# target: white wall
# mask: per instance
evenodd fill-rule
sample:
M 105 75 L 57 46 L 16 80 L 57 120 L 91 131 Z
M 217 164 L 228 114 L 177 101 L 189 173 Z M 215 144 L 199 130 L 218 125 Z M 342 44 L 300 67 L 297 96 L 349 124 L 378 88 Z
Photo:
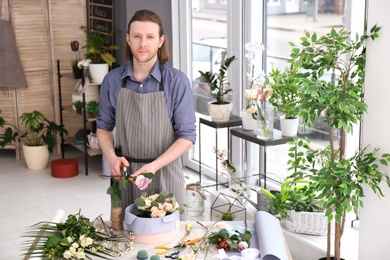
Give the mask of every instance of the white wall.
M 390 85 L 388 77 L 390 70 L 390 54 L 389 50 L 390 42 L 390 24 L 389 19 L 390 1 L 386 0 L 373 0 L 368 2 L 368 29 L 376 24 L 382 27 L 379 38 L 373 42 L 369 40 L 367 51 L 366 82 L 365 100 L 368 105 L 368 114 L 365 115 L 363 126 L 363 145 L 370 145 L 370 147 L 381 147 L 380 153 L 390 153 L 390 137 L 389 133 L 390 123 L 390 118 L 388 114 L 390 110 Z M 382 188 L 385 198 L 378 199 L 373 193 L 366 190 L 366 197 L 363 199 L 364 207 L 360 212 L 359 256 L 360 260 L 383 259 L 390 259 L 389 252 L 390 220 L 390 189 L 383 184 Z M 385 172 L 390 173 L 390 166 Z M 348 243 L 348 241 L 343 241 L 343 243 Z

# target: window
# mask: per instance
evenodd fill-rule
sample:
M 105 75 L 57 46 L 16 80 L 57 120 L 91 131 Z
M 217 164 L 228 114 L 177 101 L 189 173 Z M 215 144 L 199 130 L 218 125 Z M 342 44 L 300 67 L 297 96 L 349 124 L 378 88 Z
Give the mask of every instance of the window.
M 298 41 L 306 29 L 310 32 L 316 31 L 318 35 L 326 33 L 333 27 L 339 29 L 344 26 L 351 27 L 351 18 L 348 14 L 364 13 L 364 4 L 356 5 L 353 11 L 345 9 L 352 6 L 345 6 L 343 0 L 326 1 L 302 0 L 290 0 L 286 1 L 274 0 L 269 0 L 265 2 L 257 0 L 245 1 L 241 3 L 244 8 L 236 8 L 239 4 L 235 1 L 225 1 L 191 0 L 197 7 L 192 9 L 192 38 L 191 49 L 192 57 L 191 66 L 193 89 L 196 101 L 196 109 L 198 116 L 207 115 L 206 103 L 212 99 L 207 89 L 201 89 L 202 84 L 200 80 L 198 70 L 210 70 L 214 71 L 219 67 L 221 54 L 233 50 L 234 54 L 244 55 L 243 47 L 245 42 L 264 37 L 264 43 L 267 47 L 264 64 L 264 71 L 270 71 L 271 67 L 282 68 L 289 65 L 287 61 L 290 54 L 290 48 L 289 41 Z M 271 174 L 277 180 L 281 180 L 287 175 L 288 145 L 280 145 L 267 148 L 267 173 Z M 242 167 L 244 164 L 253 171 L 258 171 L 258 146 L 253 144 L 244 145 L 240 143 L 237 147 L 231 147 L 234 152 L 238 151 L 240 160 L 234 161 L 237 167 Z M 202 127 L 202 163 L 208 164 L 212 168 L 215 164 L 215 156 L 212 151 L 215 140 L 215 129 Z M 327 144 L 328 135 L 323 121 L 320 117 L 314 126 L 305 130 L 300 126 L 299 137 L 309 136 L 312 142 L 321 146 Z M 234 95 L 241 96 L 247 80 L 245 73 L 247 66 L 245 58 L 239 56 L 235 63 L 241 63 L 240 67 L 243 71 L 233 84 L 240 87 L 234 90 Z M 192 165 L 193 170 L 198 170 L 198 142 L 191 151 L 188 165 Z M 223 147 L 226 143 L 227 134 L 222 128 L 217 142 Z M 239 96 L 239 102 L 235 101 L 234 105 L 237 109 L 245 103 L 244 97 Z M 348 143 L 354 145 L 358 143 L 358 136 L 349 137 Z M 242 40 L 237 37 L 228 36 L 228 31 L 236 35 L 240 33 L 244 35 L 242 42 L 236 42 Z M 229 20 L 241 15 L 244 25 Z M 276 115 L 274 129 L 280 129 L 278 117 Z M 324 76 L 330 80 L 332 76 L 331 73 Z M 333 134 L 337 141 L 338 134 L 335 130 Z M 266 27 L 259 26 L 264 20 Z M 363 21 L 362 17 L 354 19 Z M 227 3 L 221 8 L 223 2 Z M 229 19 L 230 15 L 235 17 Z M 317 1 L 318 5 L 314 5 Z

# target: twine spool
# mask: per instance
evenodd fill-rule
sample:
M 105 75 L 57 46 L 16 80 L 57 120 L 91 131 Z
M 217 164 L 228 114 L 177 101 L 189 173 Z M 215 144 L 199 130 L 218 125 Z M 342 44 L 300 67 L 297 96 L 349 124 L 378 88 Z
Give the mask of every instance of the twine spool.
M 115 208 L 111 208 L 111 217 L 110 215 L 111 223 L 111 228 L 115 231 L 119 231 L 123 230 L 123 214 L 122 209 L 121 207 L 117 207 Z

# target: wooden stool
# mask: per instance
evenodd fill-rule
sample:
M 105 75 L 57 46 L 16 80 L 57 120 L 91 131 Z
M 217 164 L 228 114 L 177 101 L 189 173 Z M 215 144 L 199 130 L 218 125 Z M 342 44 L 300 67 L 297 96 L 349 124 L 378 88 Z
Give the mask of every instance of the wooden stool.
M 65 158 L 61 159 L 51 160 L 51 173 L 53 177 L 60 178 L 68 178 L 73 177 L 78 175 L 78 160 L 69 158 Z

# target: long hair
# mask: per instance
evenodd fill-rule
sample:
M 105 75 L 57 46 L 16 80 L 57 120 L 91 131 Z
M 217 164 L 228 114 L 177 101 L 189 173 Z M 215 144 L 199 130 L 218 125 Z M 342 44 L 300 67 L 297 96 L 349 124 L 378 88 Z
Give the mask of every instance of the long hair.
M 126 33 L 129 33 L 131 24 L 136 21 L 147 22 L 151 22 L 156 23 L 159 27 L 159 37 L 162 37 L 164 35 L 164 31 L 161 18 L 155 13 L 153 11 L 144 9 L 145 10 L 140 10 L 136 12 L 135 12 L 128 25 L 128 32 Z M 158 58 L 161 63 L 166 63 L 169 59 L 170 53 L 169 55 L 168 45 L 166 37 L 165 38 L 164 42 L 162 45 L 159 49 L 157 55 L 158 53 Z M 133 59 L 133 55 L 127 42 L 126 43 L 126 57 L 127 61 L 129 61 Z

